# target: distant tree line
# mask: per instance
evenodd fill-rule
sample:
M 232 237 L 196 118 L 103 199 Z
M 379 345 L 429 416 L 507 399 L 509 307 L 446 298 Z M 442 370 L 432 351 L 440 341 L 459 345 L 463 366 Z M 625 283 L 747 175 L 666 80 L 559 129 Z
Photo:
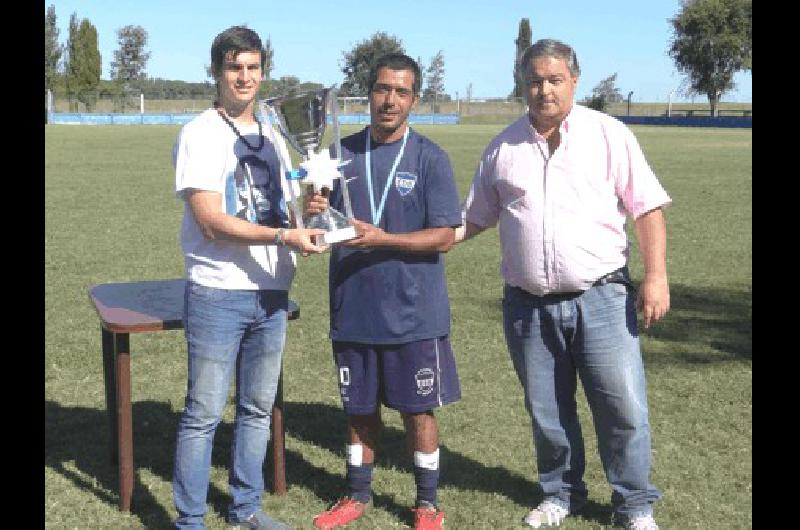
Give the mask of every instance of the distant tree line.
M 207 68 L 208 80 L 196 82 L 149 77 L 146 72 L 146 66 L 151 54 L 146 49 L 149 34 L 140 26 L 128 25 L 117 30 L 118 47 L 111 62 L 110 79 L 101 79 L 101 60 L 97 40 L 97 30 L 88 19 L 79 19 L 76 12 L 71 15 L 66 46 L 59 43 L 59 34 L 54 4 L 46 8 L 45 21 L 45 89 L 52 91 L 54 97 L 69 99 L 70 110 L 77 111 L 78 102 L 83 103 L 88 111 L 92 111 L 98 99 L 111 99 L 118 102 L 117 109 L 124 112 L 126 106 L 135 105 L 132 100 L 142 94 L 147 100 L 215 99 L 216 87 Z M 322 88 L 323 84 L 312 82 L 303 82 L 294 76 L 284 76 L 277 79 L 270 79 L 273 51 L 270 38 L 265 41 L 265 78 L 258 96 L 263 98 Z
M 45 88 L 56 96 L 69 98 L 71 110 L 76 110 L 79 101 L 91 112 L 98 99 L 115 99 L 121 111 L 132 104 L 132 98 L 142 94 L 145 99 L 173 100 L 190 99 L 213 99 L 216 95 L 216 88 L 207 69 L 209 80 L 197 82 L 147 77 L 146 66 L 150 54 L 146 49 L 149 34 L 140 26 L 127 25 L 117 30 L 118 47 L 111 62 L 110 80 L 101 79 L 101 59 L 97 43 L 97 29 L 86 19 L 79 19 L 75 12 L 70 19 L 69 34 L 66 46 L 59 44 L 55 8 L 50 4 L 45 13 Z M 367 80 L 369 69 L 375 59 L 388 52 L 405 52 L 400 39 L 384 32 L 377 32 L 368 39 L 360 42 L 351 50 L 344 52 L 342 70 L 345 77 L 339 89 L 340 96 L 365 96 L 368 92 Z M 265 78 L 258 97 L 265 98 L 323 88 L 322 83 L 302 81 L 295 76 L 285 76 L 275 79 L 269 77 L 272 67 L 273 51 L 271 41 L 266 39 Z M 450 96 L 444 93 L 444 53 L 440 49 L 427 68 L 418 60 L 425 86 L 420 99 L 434 103 L 434 113 L 438 102 L 451 100 Z
M 91 89 L 97 98 L 105 99 L 119 97 L 125 95 L 138 97 L 142 93 L 145 99 L 171 100 L 194 99 L 205 99 L 212 100 L 216 95 L 215 85 L 212 81 L 190 82 L 157 78 L 147 78 L 143 79 L 131 80 L 125 86 L 121 86 L 117 80 L 100 80 L 95 87 Z M 287 76 L 277 79 L 268 79 L 263 82 L 258 97 L 265 98 L 279 96 L 293 93 L 323 88 L 323 84 L 312 82 L 301 82 L 296 76 Z M 50 86 L 55 97 L 69 97 L 64 77 L 60 74 Z
M 369 71 L 371 66 L 377 58 L 389 53 L 406 53 L 405 49 L 400 38 L 382 31 L 378 31 L 368 38 L 357 43 L 352 49 L 343 52 L 340 67 L 341 71 L 344 75 L 344 80 L 341 85 L 340 94 L 344 96 L 367 96 L 369 90 L 368 81 Z M 436 112 L 436 102 L 448 101 L 452 98 L 444 92 L 444 78 L 445 68 L 443 51 L 439 50 L 431 59 L 430 64 L 426 67 L 418 57 L 417 61 L 422 75 L 421 83 L 424 87 L 420 96 L 422 102 L 434 102 L 434 112 Z
M 101 59 L 97 44 L 97 29 L 86 19 L 78 19 L 76 12 L 70 18 L 67 46 L 59 44 L 55 8 L 50 4 L 45 13 L 45 88 L 69 99 L 71 109 L 81 101 L 90 112 L 97 98 L 118 98 L 124 108 L 127 97 L 142 94 L 148 99 L 213 99 L 217 93 L 213 81 L 193 82 L 147 77 L 146 64 L 151 54 L 145 50 L 148 38 L 147 33 L 141 26 L 126 26 L 117 30 L 119 48 L 114 53 L 109 80 L 101 80 Z M 671 21 L 674 31 L 669 52 L 679 70 L 686 74 L 692 92 L 707 95 L 713 115 L 722 95 L 733 87 L 733 75 L 739 70 L 752 70 L 752 0 L 683 0 L 681 10 Z M 405 53 L 402 40 L 381 30 L 342 53 L 340 68 L 344 76 L 338 93 L 344 96 L 365 96 L 369 93 L 368 76 L 370 67 L 379 56 L 391 52 Z M 259 97 L 268 97 L 321 88 L 322 84 L 315 82 L 301 82 L 295 75 L 271 79 L 273 52 L 271 41 L 267 38 L 265 76 Z M 444 53 L 440 49 L 426 68 L 418 58 L 423 77 L 422 102 L 432 102 L 435 113 L 438 102 L 450 100 L 450 96 L 444 93 Z M 621 101 L 623 97 L 615 85 L 617 73 L 599 82 L 583 103 L 602 111 L 610 103 Z M 515 64 L 532 39 L 529 19 L 523 18 L 520 22 L 515 47 Z M 527 89 L 514 79 L 514 88 L 509 97 L 524 97 Z M 471 95 L 471 82 L 467 88 L 467 100 Z
M 156 78 L 145 78 L 147 79 L 131 80 L 124 86 L 115 80 L 100 80 L 93 91 L 99 98 L 108 98 L 119 97 L 123 95 L 135 95 L 144 94 L 145 99 L 163 99 L 167 100 L 188 99 L 212 99 L 216 93 L 214 84 L 208 81 L 202 82 L 189 82 Z M 63 76 L 60 76 L 50 88 L 56 97 L 65 97 L 69 96 Z
M 50 4 L 45 13 L 45 88 L 57 96 L 65 96 L 69 101 L 70 110 L 76 111 L 82 102 L 90 113 L 93 109 L 98 99 L 106 97 L 117 98 L 124 112 L 126 97 L 139 88 L 139 84 L 148 81 L 145 69 L 150 53 L 145 51 L 147 32 L 140 26 L 126 26 L 117 30 L 119 49 L 114 52 L 114 59 L 111 63 L 111 80 L 101 80 L 102 62 L 98 47 L 97 28 L 87 19 L 80 19 L 75 12 L 70 16 L 66 46 L 62 46 L 58 41 L 55 7 Z

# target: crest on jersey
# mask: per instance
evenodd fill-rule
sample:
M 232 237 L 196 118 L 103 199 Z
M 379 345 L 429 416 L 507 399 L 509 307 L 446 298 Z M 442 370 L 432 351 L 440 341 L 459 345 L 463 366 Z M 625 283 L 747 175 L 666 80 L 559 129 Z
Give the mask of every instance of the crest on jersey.
M 398 172 L 395 177 L 395 186 L 397 190 L 401 196 L 405 196 L 413 190 L 416 184 L 417 180 L 417 175 L 411 173 L 405 172 Z

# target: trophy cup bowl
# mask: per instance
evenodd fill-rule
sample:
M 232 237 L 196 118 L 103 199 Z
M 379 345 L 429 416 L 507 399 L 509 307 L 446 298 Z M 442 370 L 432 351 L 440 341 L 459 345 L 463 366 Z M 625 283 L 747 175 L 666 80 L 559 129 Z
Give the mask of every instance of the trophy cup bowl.
M 329 206 L 325 211 L 309 216 L 304 216 L 303 223 L 307 228 L 319 228 L 326 232 L 317 240 L 325 245 L 356 238 L 356 232 L 351 220 L 352 210 L 346 188 L 346 183 L 339 170 L 340 159 L 330 157 L 327 151 L 319 152 L 319 146 L 326 127 L 327 109 L 333 98 L 333 110 L 332 117 L 338 134 L 338 119 L 335 101 L 335 92 L 331 87 L 317 90 L 303 92 L 267 99 L 266 103 L 270 106 L 277 120 L 277 127 L 288 142 L 303 158 L 299 172 L 292 172 L 291 178 L 296 178 L 305 184 L 312 184 L 317 192 L 327 197 L 333 185 L 333 178 L 340 178 L 347 216 Z M 337 157 L 342 150 L 337 142 Z M 337 133 L 336 142 L 340 141 Z

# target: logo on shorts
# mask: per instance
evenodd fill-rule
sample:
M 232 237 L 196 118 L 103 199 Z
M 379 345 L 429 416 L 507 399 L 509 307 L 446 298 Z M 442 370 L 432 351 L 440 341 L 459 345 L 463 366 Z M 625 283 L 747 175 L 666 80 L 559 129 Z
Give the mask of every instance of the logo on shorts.
M 342 386 L 348 386 L 350 383 L 350 373 L 348 367 L 343 367 L 339 369 L 339 381 Z
M 422 368 L 415 374 L 415 378 L 417 389 L 417 395 L 427 396 L 433 391 L 434 383 L 434 371 L 429 368 Z
M 339 383 L 340 393 L 342 397 L 343 401 L 347 402 L 350 398 L 347 395 L 347 388 L 350 383 L 350 373 L 348 367 L 341 367 L 339 370 Z
M 395 179 L 395 186 L 397 190 L 401 196 L 405 196 L 412 191 L 415 186 L 417 179 L 417 175 L 411 173 L 405 172 L 397 172 Z

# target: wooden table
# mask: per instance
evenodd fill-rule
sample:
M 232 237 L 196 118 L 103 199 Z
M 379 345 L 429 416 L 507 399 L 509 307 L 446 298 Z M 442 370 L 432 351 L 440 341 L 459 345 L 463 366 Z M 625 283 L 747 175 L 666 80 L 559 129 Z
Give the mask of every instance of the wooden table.
M 131 333 L 153 332 L 183 328 L 183 315 L 185 279 L 180 279 L 101 284 L 89 288 L 89 297 L 97 312 L 101 322 L 103 363 L 106 403 L 111 435 L 111 460 L 118 468 L 120 498 L 119 511 L 130 511 L 133 488 L 133 454 L 130 356 L 129 337 Z M 279 495 L 286 494 L 282 374 L 281 370 L 275 401 L 272 412 L 272 492 Z M 288 320 L 299 319 L 299 308 L 295 302 L 290 300 Z

